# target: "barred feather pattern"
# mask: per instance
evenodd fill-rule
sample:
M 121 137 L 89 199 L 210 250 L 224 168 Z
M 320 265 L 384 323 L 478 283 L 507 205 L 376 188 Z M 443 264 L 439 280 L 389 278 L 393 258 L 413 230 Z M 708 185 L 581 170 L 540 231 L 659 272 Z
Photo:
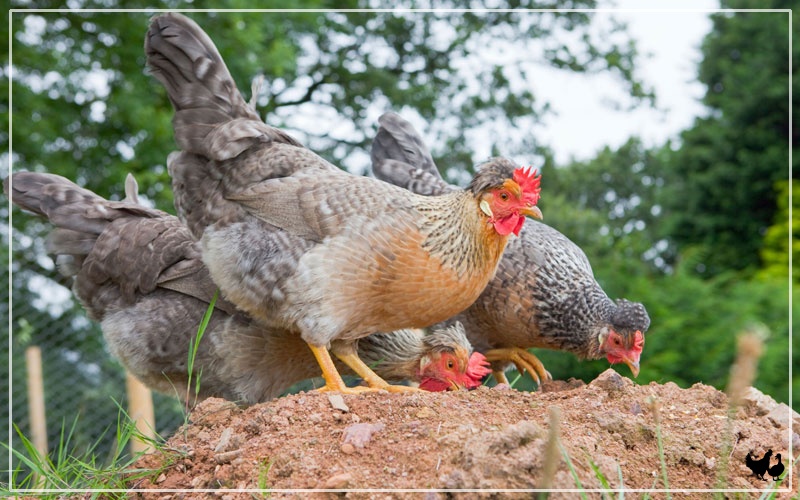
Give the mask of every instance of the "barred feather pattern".
M 581 358 L 595 359 L 603 357 L 597 337 L 604 329 L 613 328 L 631 342 L 637 329 L 644 333 L 649 327 L 650 321 L 643 304 L 622 300 L 613 302 L 594 279 L 592 268 L 584 252 L 565 236 L 544 223 L 528 219 L 518 238 L 509 242 L 494 276 L 480 296 L 469 308 L 444 322 L 448 324 L 458 321 L 464 324 L 470 342 L 480 352 L 503 347 L 538 347 L 568 351 Z M 434 195 L 459 189 L 445 182 L 418 134 L 410 124 L 394 113 L 386 113 L 379 120 L 380 126 L 371 151 L 373 174 L 378 178 L 420 194 Z M 481 188 L 480 184 L 473 180 L 471 188 Z M 495 369 L 504 369 L 505 365 L 496 365 Z

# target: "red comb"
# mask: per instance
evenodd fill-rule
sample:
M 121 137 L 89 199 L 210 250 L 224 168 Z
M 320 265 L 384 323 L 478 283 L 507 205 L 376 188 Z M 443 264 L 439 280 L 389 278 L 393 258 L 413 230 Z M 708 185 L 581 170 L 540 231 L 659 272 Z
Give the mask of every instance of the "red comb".
M 480 386 L 482 382 L 482 379 L 492 371 L 489 363 L 483 354 L 474 351 L 469 360 L 465 375 L 467 379 L 466 387 L 470 389 Z
M 524 194 L 524 199 L 532 205 L 534 205 L 539 202 L 541 188 L 540 185 L 542 175 L 536 176 L 537 170 L 530 167 L 521 167 L 514 170 L 513 179 L 522 189 Z

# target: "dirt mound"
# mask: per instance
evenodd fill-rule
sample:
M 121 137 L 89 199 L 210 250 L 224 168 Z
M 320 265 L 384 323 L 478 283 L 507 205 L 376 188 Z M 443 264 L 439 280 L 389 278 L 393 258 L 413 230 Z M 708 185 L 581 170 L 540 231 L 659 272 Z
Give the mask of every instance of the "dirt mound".
M 213 490 L 224 498 L 251 498 L 250 494 L 225 489 L 267 489 L 280 498 L 284 489 L 380 490 L 391 489 L 534 489 L 550 483 L 552 489 L 585 490 L 603 488 L 664 489 L 658 438 L 660 434 L 670 491 L 723 488 L 754 490 L 772 487 L 775 483 L 756 478 L 744 462 L 748 451 L 760 459 L 768 449 L 781 456 L 785 466 L 800 447 L 800 437 L 789 430 L 790 417 L 799 430 L 800 416 L 751 388 L 746 404 L 729 420 L 726 395 L 701 383 L 684 390 L 672 383 L 640 386 L 609 369 L 589 385 L 574 381 L 547 383 L 539 393 L 525 393 L 501 386 L 466 392 L 397 394 L 371 393 L 353 397 L 304 392 L 244 409 L 217 398 L 204 401 L 191 413 L 191 423 L 178 431 L 167 443 L 169 450 L 144 456 L 136 466 L 162 470 L 149 479 L 130 482 L 132 488 Z M 551 441 L 551 408 L 557 408 L 558 441 Z M 419 492 L 384 492 L 381 497 L 420 497 Z M 190 498 L 196 493 L 161 492 L 159 498 Z M 789 477 L 785 478 L 777 498 L 790 498 Z M 347 497 L 366 498 L 376 494 L 365 491 L 349 491 Z M 724 483 L 718 483 L 718 469 L 726 468 Z M 443 493 L 429 493 L 430 498 L 444 497 Z M 796 466 L 792 483 L 796 495 Z M 328 498 L 332 494 L 319 492 L 316 496 Z

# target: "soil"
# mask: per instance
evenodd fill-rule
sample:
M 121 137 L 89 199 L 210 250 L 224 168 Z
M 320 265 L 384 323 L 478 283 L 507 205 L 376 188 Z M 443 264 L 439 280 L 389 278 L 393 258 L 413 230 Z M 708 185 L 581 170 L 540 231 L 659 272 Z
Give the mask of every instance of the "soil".
M 744 404 L 729 416 L 727 395 L 701 383 L 684 390 L 673 383 L 639 385 L 609 369 L 588 385 L 576 380 L 548 382 L 538 392 L 520 392 L 506 386 L 448 393 L 367 393 L 353 396 L 314 392 L 301 393 L 245 408 L 217 398 L 201 402 L 190 415 L 190 422 L 168 440 L 166 449 L 143 456 L 136 467 L 157 471 L 129 483 L 138 498 L 196 498 L 208 495 L 224 498 L 253 498 L 255 489 L 279 499 L 291 495 L 316 498 L 446 498 L 459 490 L 471 493 L 458 496 L 530 498 L 532 493 L 521 491 L 547 487 L 555 490 L 553 498 L 573 498 L 579 490 L 664 490 L 663 462 L 670 492 L 677 498 L 712 496 L 699 490 L 730 489 L 729 496 L 757 498 L 763 489 L 776 487 L 768 472 L 762 482 L 744 463 L 750 450 L 758 460 L 771 448 L 773 467 L 779 452 L 788 472 L 790 457 L 800 453 L 800 415 L 751 388 Z M 798 462 L 778 487 L 777 498 L 797 497 Z M 664 459 L 659 457 L 659 433 Z M 664 499 L 664 492 L 652 496 Z

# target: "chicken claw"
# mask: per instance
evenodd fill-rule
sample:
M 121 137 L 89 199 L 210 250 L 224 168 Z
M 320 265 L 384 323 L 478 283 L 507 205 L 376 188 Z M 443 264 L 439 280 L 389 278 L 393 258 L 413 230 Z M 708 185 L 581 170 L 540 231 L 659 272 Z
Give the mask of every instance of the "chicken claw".
M 415 387 L 396 385 L 391 385 L 378 375 L 367 365 L 360 359 L 355 348 L 355 344 L 349 343 L 347 344 L 337 344 L 332 350 L 336 356 L 366 382 L 369 387 L 365 388 L 369 391 L 383 390 L 396 393 L 405 392 L 419 392 L 423 390 Z
M 552 380 L 551 374 L 546 370 L 541 362 L 536 356 L 524 349 L 516 347 L 498 348 L 487 351 L 485 355 L 487 360 L 491 362 L 512 362 L 520 373 L 528 372 L 540 387 L 543 380 Z M 494 369 L 493 374 L 498 383 L 509 383 L 503 371 Z
M 317 390 L 321 392 L 335 392 L 347 394 L 359 394 L 365 392 L 385 391 L 392 392 L 418 392 L 423 390 L 413 387 L 392 385 L 385 381 L 372 370 L 358 357 L 353 344 L 338 346 L 333 353 L 344 363 L 348 366 L 367 383 L 369 387 L 347 387 L 333 363 L 327 348 L 308 344 L 314 354 L 322 370 L 326 385 Z

